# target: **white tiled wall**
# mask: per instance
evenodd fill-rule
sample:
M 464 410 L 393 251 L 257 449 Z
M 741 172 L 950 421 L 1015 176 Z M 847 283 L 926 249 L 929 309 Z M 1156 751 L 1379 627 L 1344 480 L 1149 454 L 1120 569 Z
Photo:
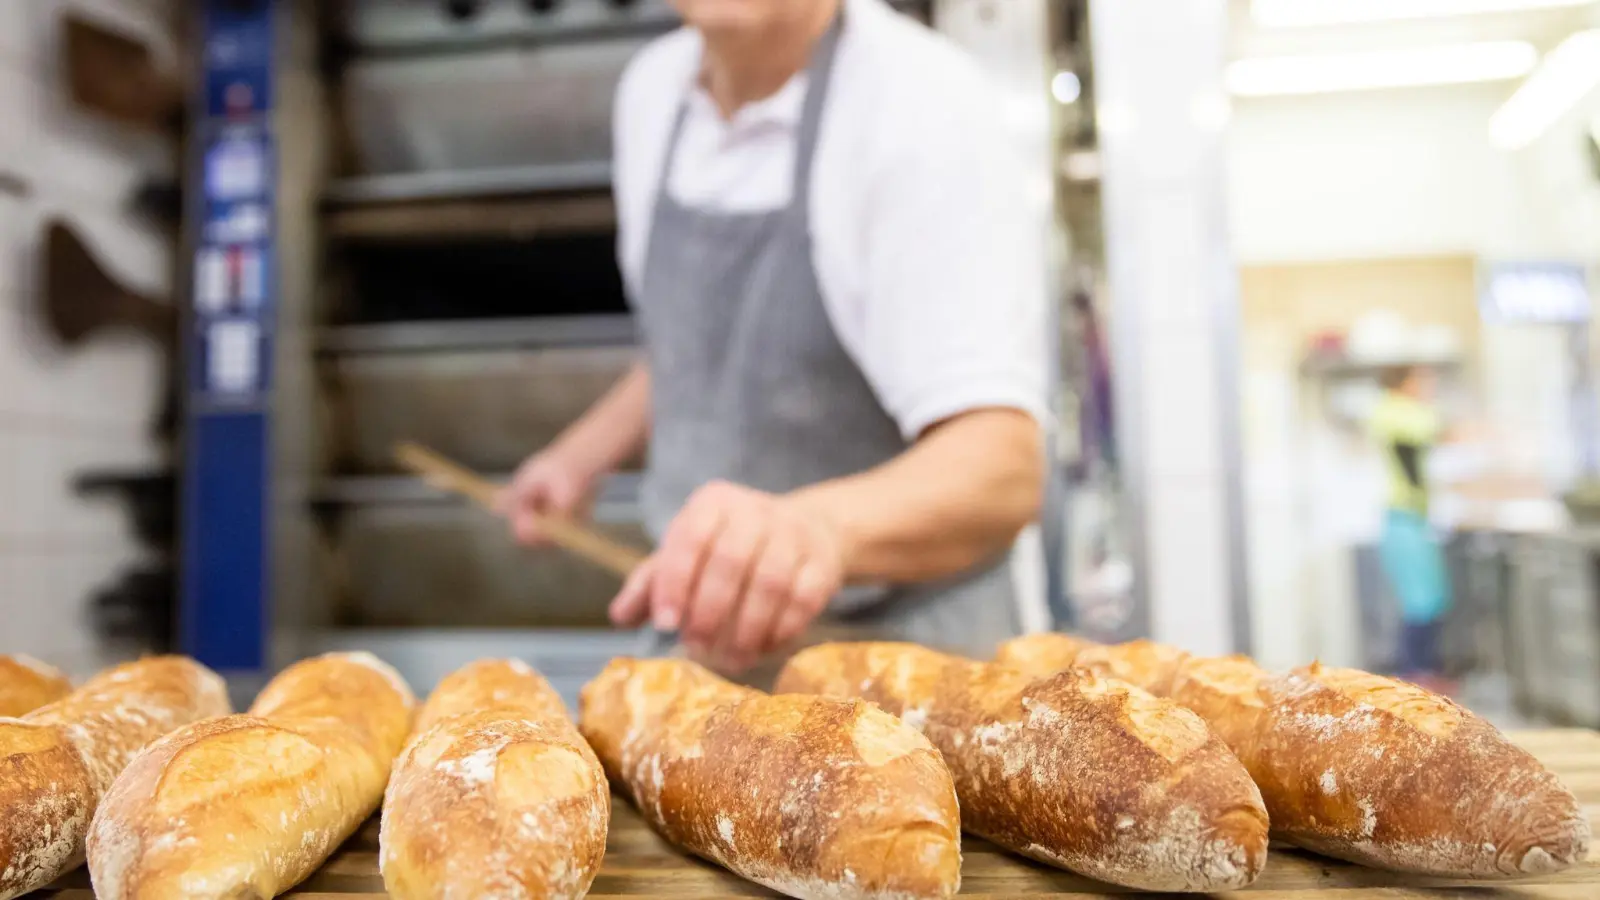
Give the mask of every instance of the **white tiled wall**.
M 131 192 L 147 174 L 170 171 L 172 150 L 163 140 L 106 123 L 76 111 L 67 96 L 58 53 L 58 22 L 64 9 L 76 8 L 138 35 L 169 55 L 169 3 L 146 0 L 0 0 L 0 172 L 21 177 L 31 189 L 24 199 L 0 194 L 0 651 L 26 651 L 82 675 L 104 662 L 87 625 L 86 604 L 93 591 L 112 582 L 137 555 L 123 513 L 112 505 L 84 501 L 73 493 L 72 480 L 83 469 L 136 467 L 156 462 L 159 451 L 147 437 L 160 386 L 160 364 L 153 347 L 131 337 L 102 339 L 72 354 L 62 352 L 43 336 L 39 323 L 36 266 L 43 226 L 53 216 L 74 222 L 104 264 L 123 282 L 163 296 L 168 291 L 170 240 L 125 210 Z

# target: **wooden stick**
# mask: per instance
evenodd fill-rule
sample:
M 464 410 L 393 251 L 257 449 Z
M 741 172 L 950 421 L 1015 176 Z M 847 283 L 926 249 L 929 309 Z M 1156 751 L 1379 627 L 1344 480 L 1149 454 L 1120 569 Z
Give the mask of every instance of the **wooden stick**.
M 435 488 L 464 496 L 489 512 L 496 512 L 500 488 L 490 481 L 430 450 L 413 442 L 401 442 L 395 446 L 395 458 L 402 467 L 418 475 Z M 646 558 L 640 552 L 565 519 L 548 516 L 536 516 L 538 528 L 556 545 L 585 560 L 625 578 Z

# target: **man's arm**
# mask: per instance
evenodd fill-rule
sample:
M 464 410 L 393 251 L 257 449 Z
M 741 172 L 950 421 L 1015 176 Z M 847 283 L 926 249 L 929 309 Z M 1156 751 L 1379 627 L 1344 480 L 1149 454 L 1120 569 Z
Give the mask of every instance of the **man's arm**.
M 649 370 L 643 360 L 635 363 L 621 379 L 577 421 L 563 432 L 557 443 L 568 447 L 568 452 L 587 457 L 595 475 L 613 471 L 642 451 L 649 434 L 650 422 L 651 384 Z
M 1001 552 L 1036 514 L 1042 499 L 1044 464 L 1040 428 L 1029 414 L 1006 409 L 982 409 L 956 415 L 932 428 L 909 450 L 878 468 L 779 496 L 728 483 L 714 483 L 697 490 L 672 522 L 655 554 L 634 573 L 612 604 L 611 616 L 620 625 L 635 625 L 649 618 L 661 630 L 677 630 L 693 654 L 733 670 L 748 668 L 762 655 L 795 640 L 846 582 L 913 582 L 953 575 Z
M 790 494 L 789 501 L 829 522 L 839 536 L 845 580 L 852 583 L 915 583 L 956 575 L 1008 549 L 1022 529 L 1036 518 L 1043 500 L 1045 464 L 1041 429 L 1031 416 L 1012 409 L 985 409 L 961 414 L 931 428 L 912 448 L 886 464 L 860 474 L 815 485 Z
M 500 510 L 507 516 L 518 541 L 534 546 L 544 541 L 536 520 L 546 514 L 578 519 L 586 515 L 600 480 L 639 453 L 648 437 L 650 422 L 650 377 L 646 365 L 639 361 L 594 405 L 544 450 L 524 461 L 501 497 Z

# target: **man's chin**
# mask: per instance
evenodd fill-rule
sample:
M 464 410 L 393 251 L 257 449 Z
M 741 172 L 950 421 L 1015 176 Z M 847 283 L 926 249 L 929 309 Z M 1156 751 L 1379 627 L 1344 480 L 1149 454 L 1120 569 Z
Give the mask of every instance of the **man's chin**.
M 731 37 L 759 32 L 769 25 L 773 14 L 768 3 L 754 3 L 749 0 L 678 0 L 676 5 L 688 25 L 704 33 Z

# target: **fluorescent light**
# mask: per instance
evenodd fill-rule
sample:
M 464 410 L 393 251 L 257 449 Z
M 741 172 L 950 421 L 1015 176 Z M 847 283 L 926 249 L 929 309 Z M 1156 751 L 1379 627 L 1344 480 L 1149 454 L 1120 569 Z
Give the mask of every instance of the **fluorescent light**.
M 1286 28 L 1435 18 L 1568 7 L 1586 6 L 1594 0 L 1252 0 L 1252 16 L 1260 26 L 1268 28 Z
M 1061 71 L 1054 76 L 1051 83 L 1052 94 L 1056 101 L 1064 105 L 1072 104 L 1078 100 L 1081 94 L 1081 81 L 1075 73 L 1070 71 Z
M 1399 51 L 1378 51 L 1343 54 L 1247 58 L 1230 63 L 1226 75 L 1229 92 L 1239 96 L 1263 96 L 1324 93 L 1389 88 L 1457 84 L 1515 79 L 1533 70 L 1538 61 L 1538 51 L 1529 43 L 1518 41 L 1495 41 L 1419 48 Z
M 1529 145 L 1600 84 L 1600 28 L 1573 34 L 1547 54 L 1537 69 L 1490 119 L 1490 136 L 1493 143 L 1503 149 L 1515 149 Z

